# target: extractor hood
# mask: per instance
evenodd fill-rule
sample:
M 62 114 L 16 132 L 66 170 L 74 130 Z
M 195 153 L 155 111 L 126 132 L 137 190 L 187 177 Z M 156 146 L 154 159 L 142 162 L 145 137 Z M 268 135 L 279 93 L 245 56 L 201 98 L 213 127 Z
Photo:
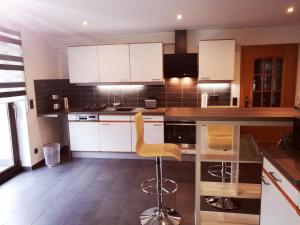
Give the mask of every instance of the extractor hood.
M 175 33 L 175 54 L 164 54 L 164 74 L 165 78 L 176 77 L 197 77 L 198 75 L 198 54 L 196 53 L 186 53 L 187 45 L 187 31 L 185 30 L 176 30 Z

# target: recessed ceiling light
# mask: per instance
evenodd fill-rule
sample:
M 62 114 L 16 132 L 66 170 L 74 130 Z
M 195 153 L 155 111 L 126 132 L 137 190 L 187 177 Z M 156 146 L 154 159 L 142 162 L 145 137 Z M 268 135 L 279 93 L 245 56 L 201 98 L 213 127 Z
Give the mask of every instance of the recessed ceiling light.
M 292 5 L 291 7 L 288 7 L 286 11 L 288 13 L 293 13 L 295 9 Z
M 177 20 L 181 20 L 183 18 L 182 14 L 177 14 Z
M 88 23 L 85 19 L 82 23 L 83 26 L 87 26 L 88 24 Z

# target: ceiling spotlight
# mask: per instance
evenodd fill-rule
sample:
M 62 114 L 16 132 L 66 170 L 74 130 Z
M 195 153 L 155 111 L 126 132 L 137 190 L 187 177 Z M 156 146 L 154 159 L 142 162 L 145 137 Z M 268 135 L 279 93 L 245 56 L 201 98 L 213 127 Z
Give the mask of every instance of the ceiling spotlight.
M 177 14 L 177 20 L 181 20 L 183 17 L 181 14 Z
M 85 20 L 82 22 L 83 26 L 87 26 L 88 24 L 89 23 Z
M 292 5 L 291 7 L 288 7 L 286 11 L 288 13 L 293 13 L 295 9 Z

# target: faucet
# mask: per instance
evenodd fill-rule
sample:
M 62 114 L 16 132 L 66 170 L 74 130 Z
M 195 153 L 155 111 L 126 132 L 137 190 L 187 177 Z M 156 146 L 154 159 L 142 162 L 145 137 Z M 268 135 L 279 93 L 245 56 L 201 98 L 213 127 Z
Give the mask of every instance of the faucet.
M 114 95 L 113 98 L 113 105 L 116 109 L 116 107 L 121 105 L 121 103 L 119 95 Z

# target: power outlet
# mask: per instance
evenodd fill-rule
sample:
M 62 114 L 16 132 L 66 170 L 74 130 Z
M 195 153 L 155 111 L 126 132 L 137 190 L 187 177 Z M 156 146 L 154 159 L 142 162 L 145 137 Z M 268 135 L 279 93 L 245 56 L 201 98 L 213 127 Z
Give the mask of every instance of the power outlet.
M 35 148 L 34 150 L 34 154 L 37 154 L 38 152 L 38 148 Z

